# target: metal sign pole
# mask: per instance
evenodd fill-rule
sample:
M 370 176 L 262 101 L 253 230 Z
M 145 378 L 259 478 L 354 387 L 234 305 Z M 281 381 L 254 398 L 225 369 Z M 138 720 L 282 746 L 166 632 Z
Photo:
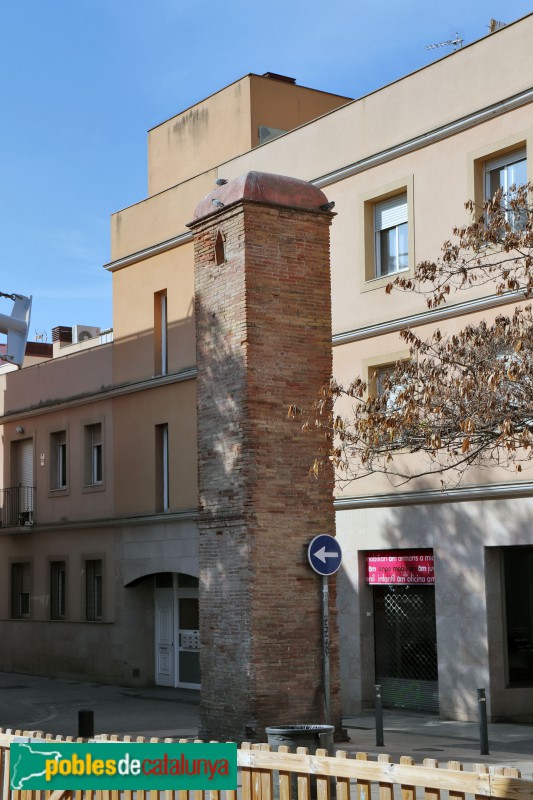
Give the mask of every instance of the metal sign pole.
M 330 656 L 329 651 L 330 647 L 329 642 L 329 591 L 328 576 L 322 576 L 322 583 L 323 607 L 323 655 L 324 677 L 324 695 L 325 723 L 329 725 L 330 717 Z
M 308 547 L 308 558 L 310 566 L 318 575 L 322 576 L 322 633 L 323 655 L 323 682 L 325 723 L 329 724 L 331 715 L 330 698 L 331 691 L 330 686 L 330 633 L 329 610 L 329 576 L 337 572 L 340 567 L 342 559 L 342 552 L 340 546 L 334 537 L 328 534 L 319 534 L 313 538 Z

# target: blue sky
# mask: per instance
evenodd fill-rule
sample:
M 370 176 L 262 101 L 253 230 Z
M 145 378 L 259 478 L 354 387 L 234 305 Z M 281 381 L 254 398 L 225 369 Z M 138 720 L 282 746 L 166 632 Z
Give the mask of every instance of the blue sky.
M 425 45 L 453 38 L 457 31 L 467 44 L 487 34 L 490 17 L 509 23 L 532 10 L 531 3 L 520 0 L 450 0 L 442 4 L 431 0 L 271 0 L 265 3 L 229 0 L 3 0 L 0 30 L 0 99 L 3 115 L 0 127 L 0 202 L 1 270 L 0 291 L 34 295 L 30 339 L 44 332 L 51 342 L 51 328 L 57 325 L 111 325 L 111 277 L 101 266 L 109 260 L 109 214 L 146 197 L 146 130 L 248 73 L 277 72 L 295 77 L 300 85 L 357 97 L 451 52 L 449 48 L 427 51 Z M 0 313 L 10 313 L 9 301 L 0 301 Z

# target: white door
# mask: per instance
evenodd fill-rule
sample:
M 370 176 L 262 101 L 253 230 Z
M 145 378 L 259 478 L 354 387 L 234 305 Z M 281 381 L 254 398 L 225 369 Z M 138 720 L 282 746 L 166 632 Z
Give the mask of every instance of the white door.
M 156 627 L 156 684 L 175 687 L 175 666 L 174 643 L 174 588 L 155 588 Z

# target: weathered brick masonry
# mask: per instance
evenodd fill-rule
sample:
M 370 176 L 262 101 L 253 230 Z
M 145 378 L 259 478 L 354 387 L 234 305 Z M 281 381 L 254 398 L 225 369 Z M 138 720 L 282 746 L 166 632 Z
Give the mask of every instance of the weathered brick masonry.
M 265 725 L 323 722 L 321 615 L 321 579 L 308 567 L 306 549 L 311 538 L 320 533 L 334 533 L 332 480 L 310 481 L 307 470 L 320 443 L 317 435 L 303 435 L 299 425 L 286 418 L 290 403 L 309 404 L 331 373 L 331 333 L 329 237 L 332 214 L 319 208 L 328 201 L 321 191 L 304 182 L 278 176 L 250 173 L 214 191 L 198 206 L 192 226 L 195 237 L 195 282 L 198 378 L 198 411 L 201 665 L 202 673 L 201 736 L 214 739 L 265 739 Z M 339 684 L 334 582 L 331 578 L 332 652 L 332 722 L 340 726 Z

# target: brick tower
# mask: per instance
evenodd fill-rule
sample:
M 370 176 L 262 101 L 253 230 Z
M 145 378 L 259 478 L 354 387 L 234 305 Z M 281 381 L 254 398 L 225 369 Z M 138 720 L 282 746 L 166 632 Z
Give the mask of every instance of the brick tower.
M 329 232 L 332 216 L 323 193 L 306 182 L 276 175 L 251 172 L 213 191 L 197 207 L 191 227 L 195 237 L 195 286 L 197 351 L 201 670 L 202 674 L 201 735 L 204 739 L 265 740 L 266 725 L 324 723 L 322 638 L 321 580 L 307 564 L 307 544 L 317 533 L 334 533 L 332 479 L 313 481 L 307 471 L 322 441 L 318 434 L 303 434 L 298 424 L 286 417 L 289 404 L 309 405 L 332 373 Z M 331 578 L 331 723 L 340 726 L 339 680 L 334 582 Z

